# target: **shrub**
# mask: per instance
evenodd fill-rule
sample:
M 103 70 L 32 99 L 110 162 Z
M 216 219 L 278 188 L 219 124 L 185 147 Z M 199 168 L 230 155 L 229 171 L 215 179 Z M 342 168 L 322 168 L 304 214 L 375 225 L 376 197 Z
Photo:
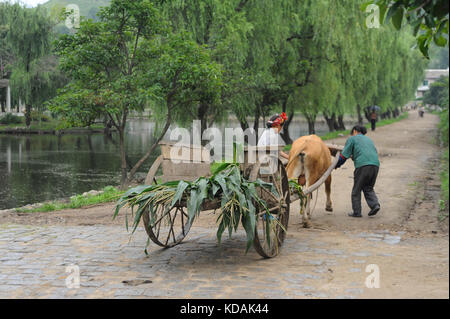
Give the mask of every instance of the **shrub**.
M 22 117 L 17 116 L 10 113 L 7 113 L 7 114 L 0 118 L 0 124 L 19 124 L 23 123 L 23 121 Z
M 48 116 L 36 110 L 33 110 L 31 113 L 31 118 L 33 122 L 50 122 L 51 118 Z

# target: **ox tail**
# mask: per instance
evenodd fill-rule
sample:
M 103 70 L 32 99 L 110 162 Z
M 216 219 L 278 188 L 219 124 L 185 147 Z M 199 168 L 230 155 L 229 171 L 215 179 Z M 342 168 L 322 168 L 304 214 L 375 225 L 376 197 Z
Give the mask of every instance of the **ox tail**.
M 288 171 L 291 171 L 290 168 L 292 165 L 292 172 L 298 163 L 298 158 L 300 161 L 300 168 L 299 166 L 300 171 L 300 175 L 303 175 L 305 170 L 305 160 L 306 154 L 305 150 L 306 150 L 307 143 L 303 143 L 300 147 L 293 150 L 289 153 L 289 159 L 288 163 L 286 167 Z M 299 176 L 295 176 L 296 179 Z

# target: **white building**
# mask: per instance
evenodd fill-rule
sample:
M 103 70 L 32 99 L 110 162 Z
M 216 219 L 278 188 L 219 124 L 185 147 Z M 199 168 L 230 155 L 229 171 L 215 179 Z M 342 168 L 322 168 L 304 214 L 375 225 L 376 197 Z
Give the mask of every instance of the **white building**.
M 6 91 L 6 105 L 5 109 L 6 113 L 14 113 L 18 111 L 18 115 L 23 115 L 25 108 L 24 104 L 20 101 L 19 100 L 19 105 L 13 106 L 11 102 L 11 89 L 9 85 L 9 80 L 7 79 L 0 79 L 0 89 L 5 89 Z M 2 111 L 0 107 L 0 115 Z M 0 101 L 1 104 L 4 101 Z
M 418 88 L 416 92 L 416 98 L 420 98 L 424 96 L 425 92 L 429 90 L 431 84 L 436 81 L 442 76 L 449 76 L 449 68 L 445 69 L 430 69 L 426 70 L 426 76 L 422 83 Z

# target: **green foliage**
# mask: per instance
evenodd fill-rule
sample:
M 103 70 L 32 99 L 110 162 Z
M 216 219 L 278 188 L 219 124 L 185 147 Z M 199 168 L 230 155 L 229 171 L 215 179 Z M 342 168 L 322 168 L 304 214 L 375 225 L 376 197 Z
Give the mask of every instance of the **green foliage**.
M 48 116 L 37 110 L 33 110 L 31 113 L 31 120 L 34 122 L 49 122 L 53 120 Z
M 112 186 L 106 186 L 100 194 L 96 195 L 89 195 L 85 196 L 81 195 L 78 195 L 71 197 L 69 202 L 61 202 L 55 201 L 43 204 L 42 206 L 30 209 L 16 209 L 16 211 L 28 213 L 57 211 L 65 209 L 74 209 L 97 204 L 116 201 L 116 200 L 125 193 Z
M 44 102 L 56 94 L 56 89 L 62 86 L 66 81 L 59 71 L 57 59 L 51 55 L 52 27 L 54 22 L 41 7 L 28 8 L 19 4 L 1 3 L 0 8 L 0 58 L 1 64 L 0 69 L 4 74 L 0 74 L 0 78 L 6 77 L 10 79 L 12 98 L 15 102 L 21 101 L 26 104 L 28 109 L 35 108 L 42 108 Z
M 125 205 L 137 210 L 133 212 L 134 216 L 133 233 L 139 224 L 142 216 L 149 209 L 150 219 L 155 221 L 158 208 L 170 210 L 174 205 L 183 199 L 187 199 L 187 209 L 189 218 L 192 222 L 199 214 L 203 203 L 209 200 L 219 199 L 221 204 L 219 217 L 217 219 L 218 225 L 217 238 L 220 244 L 223 232 L 227 229 L 230 237 L 241 223 L 247 233 L 247 252 L 253 242 L 257 218 L 260 211 L 265 212 L 267 218 L 275 223 L 277 219 L 273 218 L 266 205 L 265 201 L 258 197 L 257 187 L 264 187 L 277 195 L 277 192 L 273 184 L 258 180 L 251 182 L 243 177 L 238 163 L 223 163 L 218 165 L 211 178 L 201 177 L 193 182 L 179 181 L 168 182 L 151 186 L 143 185 L 129 190 L 117 202 L 114 218 Z M 266 233 L 267 239 L 270 243 L 270 233 Z
M 380 23 L 387 23 L 391 22 L 398 31 L 402 28 L 404 21 L 412 27 L 414 36 L 417 36 L 417 44 L 420 50 L 425 57 L 429 58 L 429 47 L 432 42 L 440 47 L 448 46 L 449 18 L 449 4 L 448 0 L 435 0 L 431 1 L 427 0 L 371 0 L 363 5 L 361 9 L 365 10 L 369 4 L 374 4 L 378 6 L 380 14 Z
M 8 113 L 5 115 L 0 117 L 0 124 L 5 124 L 3 125 L 12 124 L 19 124 L 23 123 L 23 118 L 19 116 L 14 115 L 10 113 Z
M 430 48 L 430 62 L 428 66 L 429 69 L 447 69 L 449 66 L 449 48 L 448 46 L 444 48 L 436 46 L 437 45 L 432 45 Z
M 119 0 L 112 0 L 111 5 L 100 10 L 98 15 L 100 22 L 83 21 L 78 32 L 72 35 L 62 35 L 56 44 L 56 50 L 61 59 L 60 67 L 72 78 L 72 82 L 62 89 L 57 97 L 48 103 L 49 108 L 60 116 L 71 125 L 89 125 L 99 118 L 107 117 L 118 130 L 120 137 L 122 168 L 122 184 L 127 181 L 127 167 L 125 149 L 123 142 L 128 115 L 132 111 L 141 111 L 148 106 L 152 107 L 153 120 L 158 124 L 164 124 L 159 136 L 155 138 L 155 145 L 160 141 L 173 121 L 185 123 L 197 115 L 192 111 L 201 100 L 214 103 L 220 94 L 221 78 L 221 67 L 213 61 L 207 49 L 191 40 L 185 32 L 172 33 L 153 2 L 148 0 L 131 1 Z M 149 153 L 130 171 L 130 178 Z
M 19 116 L 9 113 L 6 114 L 1 117 L 0 118 L 0 124 L 19 124 L 23 123 L 23 118 Z

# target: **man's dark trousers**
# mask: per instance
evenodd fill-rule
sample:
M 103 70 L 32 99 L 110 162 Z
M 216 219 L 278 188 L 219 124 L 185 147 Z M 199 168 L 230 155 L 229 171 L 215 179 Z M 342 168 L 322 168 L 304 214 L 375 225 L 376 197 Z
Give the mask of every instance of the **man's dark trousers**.
M 363 192 L 368 206 L 372 209 L 380 204 L 373 188 L 375 184 L 378 175 L 379 167 L 374 165 L 367 165 L 355 169 L 354 174 L 354 184 L 352 192 L 352 206 L 354 214 L 361 214 L 361 191 Z

